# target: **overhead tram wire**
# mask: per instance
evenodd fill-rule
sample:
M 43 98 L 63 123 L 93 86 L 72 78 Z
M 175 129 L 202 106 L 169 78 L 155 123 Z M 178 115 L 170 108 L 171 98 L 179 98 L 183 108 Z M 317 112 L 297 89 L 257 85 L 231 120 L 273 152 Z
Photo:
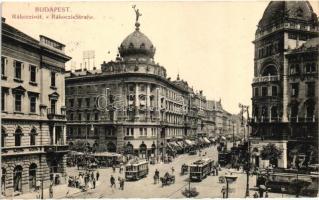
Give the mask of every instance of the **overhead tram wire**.
M 165 198 L 169 198 L 177 192 L 182 190 L 181 189 L 188 185 L 188 183 L 184 185 L 180 188 L 172 193 L 168 196 Z

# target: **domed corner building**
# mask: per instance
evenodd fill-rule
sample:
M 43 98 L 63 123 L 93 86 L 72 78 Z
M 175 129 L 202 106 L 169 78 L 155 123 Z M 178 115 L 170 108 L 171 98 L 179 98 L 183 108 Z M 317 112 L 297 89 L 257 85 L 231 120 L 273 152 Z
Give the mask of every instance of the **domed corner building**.
M 265 164 L 259 155 L 263 146 L 269 143 L 275 144 L 282 152 L 282 157 L 270 163 L 281 168 L 296 168 L 298 164 L 300 167 L 318 163 L 318 40 L 318 19 L 309 2 L 305 1 L 274 1 L 269 3 L 259 23 L 255 36 L 254 44 L 255 48 L 254 71 L 254 76 L 252 84 L 253 95 L 252 99 L 253 110 L 251 149 L 254 149 L 253 163 L 262 168 Z
M 136 22 L 134 32 L 130 34 L 123 40 L 118 49 L 119 53 L 114 61 L 104 62 L 101 66 L 101 70 L 78 70 L 70 73 L 66 80 L 66 101 L 68 121 L 67 125 L 68 141 L 71 145 L 76 145 L 86 138 L 87 143 L 93 150 L 115 152 L 134 155 L 145 158 L 153 157 L 161 159 L 165 156 L 182 149 L 185 138 L 194 138 L 195 136 L 208 137 L 208 132 L 212 130 L 213 122 L 209 119 L 198 119 L 197 112 L 206 108 L 206 99 L 202 93 L 195 93 L 188 85 L 186 81 L 180 80 L 171 81 L 166 75 L 166 68 L 154 63 L 155 48 L 150 39 L 140 31 L 140 25 Z M 202 123 L 207 123 L 210 128 L 204 129 L 200 132 L 196 131 Z

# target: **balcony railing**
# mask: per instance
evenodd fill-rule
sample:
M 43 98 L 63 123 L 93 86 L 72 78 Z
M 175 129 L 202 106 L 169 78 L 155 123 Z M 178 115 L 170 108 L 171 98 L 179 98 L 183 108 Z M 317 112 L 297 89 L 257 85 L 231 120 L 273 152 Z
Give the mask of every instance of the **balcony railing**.
M 48 108 L 47 111 L 47 117 L 50 119 L 62 120 L 66 119 L 65 109 L 61 109 L 61 111 L 59 115 L 56 109 Z
M 279 75 L 276 75 L 272 76 L 262 76 L 253 78 L 253 83 L 256 83 L 269 82 L 279 81 L 280 80 L 280 76 Z
M 69 146 L 67 145 L 51 145 L 47 146 L 44 146 L 44 151 L 47 153 L 65 153 L 69 151 Z
M 1 150 L 2 156 L 21 155 L 26 154 L 31 154 L 44 153 L 44 147 L 41 145 L 38 145 L 34 146 L 23 146 L 5 147 L 1 147 Z

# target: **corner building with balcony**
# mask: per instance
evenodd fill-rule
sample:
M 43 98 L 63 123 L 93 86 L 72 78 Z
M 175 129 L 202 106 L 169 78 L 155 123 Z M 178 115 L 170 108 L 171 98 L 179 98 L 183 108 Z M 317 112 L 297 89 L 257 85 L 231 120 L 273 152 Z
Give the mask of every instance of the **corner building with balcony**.
M 166 77 L 166 69 L 154 62 L 155 48 L 149 38 L 140 31 L 140 25 L 137 21 L 134 32 L 124 39 L 119 48 L 119 53 L 115 61 L 105 62 L 101 65 L 101 70 L 75 70 L 66 77 L 66 100 L 68 121 L 67 126 L 68 140 L 70 147 L 86 140 L 95 151 L 106 151 L 137 155 L 146 158 L 153 157 L 160 159 L 174 146 L 182 146 L 185 138 L 196 138 L 198 128 L 204 131 L 202 124 L 198 116 L 199 111 L 203 112 L 204 106 L 200 106 L 205 100 L 202 93 L 196 93 L 189 87 L 187 82 L 182 80 L 178 77 L 173 81 Z M 205 121 L 211 128 L 213 124 L 212 118 Z M 209 135 L 202 132 L 201 137 Z
M 43 186 L 48 187 L 51 179 L 56 185 L 59 181 L 63 182 L 65 173 L 66 161 L 65 157 L 68 147 L 66 144 L 66 130 L 65 126 L 66 120 L 64 102 L 64 72 L 65 62 L 71 59 L 64 52 L 64 45 L 47 37 L 41 35 L 40 40 L 36 40 L 6 23 L 4 18 L 2 18 L 1 71 L 1 166 L 2 170 L 1 185 L 1 193 L 5 196 L 11 196 L 34 190 L 36 186 L 36 181 L 43 181 Z
M 305 1 L 275 1 L 269 3 L 264 13 L 262 18 L 259 22 L 254 41 L 255 48 L 254 71 L 254 77 L 252 85 L 253 96 L 252 99 L 252 105 L 253 117 L 251 122 L 252 126 L 251 145 L 253 163 L 259 166 L 261 160 L 260 153 L 262 146 L 271 143 L 275 144 L 278 148 L 282 150 L 282 154 L 277 163 L 271 163 L 281 168 L 296 168 L 296 161 L 298 160 L 300 166 L 306 166 L 310 164 L 318 163 L 318 39 L 318 19 L 309 2 Z

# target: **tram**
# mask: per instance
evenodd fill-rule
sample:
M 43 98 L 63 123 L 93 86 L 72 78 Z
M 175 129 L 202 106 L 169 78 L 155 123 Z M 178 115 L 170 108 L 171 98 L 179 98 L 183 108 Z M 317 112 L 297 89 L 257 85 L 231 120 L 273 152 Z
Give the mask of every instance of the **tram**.
M 149 170 L 148 167 L 148 162 L 145 160 L 133 159 L 128 162 L 125 167 L 125 179 L 128 180 L 138 180 L 147 176 Z
M 207 177 L 207 176 L 211 174 L 212 170 L 213 170 L 214 160 L 213 160 L 209 158 L 206 158 L 199 160 L 193 163 L 189 166 L 190 172 L 190 180 L 193 181 L 201 181 Z

